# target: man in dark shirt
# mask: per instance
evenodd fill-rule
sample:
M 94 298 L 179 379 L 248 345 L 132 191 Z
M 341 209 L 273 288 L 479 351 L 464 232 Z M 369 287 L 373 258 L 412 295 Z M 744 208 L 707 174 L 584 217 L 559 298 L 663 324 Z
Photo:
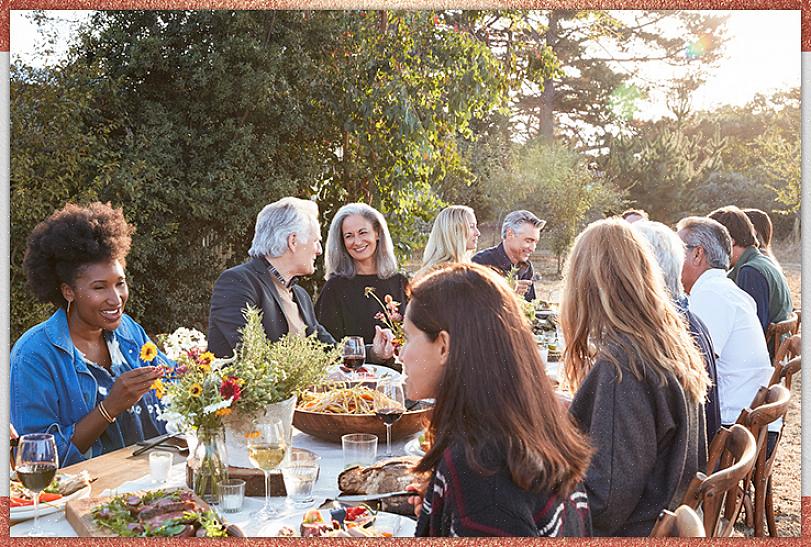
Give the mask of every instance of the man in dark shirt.
M 542 230 L 546 223 L 528 210 L 518 210 L 510 213 L 505 217 L 501 231 L 502 242 L 498 245 L 481 251 L 472 257 L 473 262 L 496 268 L 507 276 L 513 267 L 518 268 L 515 290 L 528 301 L 534 300 L 536 296 L 533 284 L 534 270 L 529 258 L 536 247 Z
M 733 246 L 730 261 L 732 268 L 727 276 L 753 298 L 756 304 L 758 319 L 765 333 L 770 323 L 775 323 L 785 320 L 792 311 L 791 295 L 786 278 L 775 264 L 758 250 L 754 226 L 744 212 L 735 206 L 728 206 L 713 211 L 708 216 L 726 227 L 732 239 Z

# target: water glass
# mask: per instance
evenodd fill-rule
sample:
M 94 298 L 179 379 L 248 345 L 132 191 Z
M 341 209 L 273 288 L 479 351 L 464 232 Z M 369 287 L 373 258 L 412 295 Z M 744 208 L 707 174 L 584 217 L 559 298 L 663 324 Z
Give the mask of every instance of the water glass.
M 281 468 L 283 478 L 288 498 L 294 506 L 308 505 L 314 501 L 312 493 L 318 478 L 320 469 L 319 463 L 320 457 L 308 451 L 294 451 L 289 454 L 289 460 Z
M 342 443 L 344 468 L 352 467 L 357 465 L 364 466 L 372 465 L 376 461 L 377 453 L 378 438 L 376 435 L 364 433 L 356 433 L 352 434 L 347 434 L 342 436 Z
M 168 479 L 173 463 L 173 456 L 171 453 L 158 451 L 157 450 L 149 453 L 149 462 L 150 476 L 153 483 L 165 483 Z
M 226 479 L 218 482 L 219 490 L 219 510 L 226 513 L 234 513 L 239 512 L 242 508 L 245 491 L 245 481 L 240 479 Z

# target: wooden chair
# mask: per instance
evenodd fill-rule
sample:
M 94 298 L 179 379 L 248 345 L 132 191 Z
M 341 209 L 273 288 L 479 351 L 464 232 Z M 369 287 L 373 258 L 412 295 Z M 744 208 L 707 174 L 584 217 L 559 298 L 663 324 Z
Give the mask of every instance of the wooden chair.
M 778 363 L 782 363 L 795 357 L 800 355 L 801 351 L 801 335 L 795 334 L 783 340 L 774 356 L 773 364 L 776 368 Z
M 798 355 L 786 362 L 775 362 L 774 369 L 769 385 L 774 385 L 779 383 L 783 383 L 787 389 L 791 390 L 793 375 L 799 373 L 801 370 L 801 356 Z
M 784 417 L 788 410 L 792 394 L 782 383 L 777 383 L 767 388 L 761 387 L 756 395 L 750 408 L 743 409 L 737 423 L 747 427 L 757 442 L 757 455 L 752 473 L 744 479 L 742 491 L 745 495 L 744 504 L 747 516 L 752 516 L 751 524 L 754 529 L 754 535 L 761 538 L 764 534 L 763 527 L 765 514 L 770 536 L 777 536 L 776 524 L 774 518 L 771 488 L 772 467 L 782 433 L 782 426 L 771 454 L 767 456 L 767 447 L 768 425 Z M 754 484 L 754 502 L 750 496 L 750 484 Z
M 770 350 L 770 354 L 776 354 L 785 336 L 790 335 L 797 334 L 799 327 L 799 317 L 796 312 L 791 312 L 786 320 L 776 323 L 770 323 L 766 332 L 766 337 L 767 345 L 773 347 L 773 350 Z
M 730 537 L 735 522 L 740 512 L 744 496 L 738 484 L 751 473 L 757 452 L 755 439 L 747 428 L 737 423 L 728 429 L 723 427 L 717 432 L 710 447 L 707 470 L 719 469 L 708 476 L 699 471 L 689 484 L 683 498 L 683 503 L 695 510 L 700 505 L 703 511 L 703 524 L 706 537 Z M 731 503 L 724 503 L 727 498 Z
M 661 512 L 649 537 L 705 537 L 704 525 L 701 519 L 695 510 L 686 505 L 681 505 L 673 512 L 666 509 Z

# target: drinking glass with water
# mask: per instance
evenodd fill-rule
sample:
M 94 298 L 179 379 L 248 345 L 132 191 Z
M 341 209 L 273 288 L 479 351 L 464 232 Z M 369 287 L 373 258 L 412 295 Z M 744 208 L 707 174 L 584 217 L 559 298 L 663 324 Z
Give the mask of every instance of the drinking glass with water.
M 319 456 L 309 451 L 301 449 L 294 449 L 289 456 L 289 461 L 283 464 L 281 468 L 283 478 L 288 499 L 293 506 L 299 508 L 313 503 L 314 498 L 312 493 L 320 472 Z

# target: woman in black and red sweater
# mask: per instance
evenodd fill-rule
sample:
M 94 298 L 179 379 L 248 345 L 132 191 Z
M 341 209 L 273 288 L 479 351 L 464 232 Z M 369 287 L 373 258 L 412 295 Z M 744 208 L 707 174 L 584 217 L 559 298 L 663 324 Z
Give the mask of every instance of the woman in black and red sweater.
M 487 268 L 474 264 L 452 264 L 421 277 L 414 287 L 404 323 L 407 342 L 400 355 L 407 377 L 407 392 L 410 399 L 436 398 L 429 434 L 434 442 L 415 470 L 432 475 L 423 496 L 412 497 L 419 514 L 416 536 L 587 536 L 592 532 L 586 495 L 581 483 L 589 466 L 590 448 L 556 397 L 532 335 L 518 307 L 517 299 L 503 279 Z

